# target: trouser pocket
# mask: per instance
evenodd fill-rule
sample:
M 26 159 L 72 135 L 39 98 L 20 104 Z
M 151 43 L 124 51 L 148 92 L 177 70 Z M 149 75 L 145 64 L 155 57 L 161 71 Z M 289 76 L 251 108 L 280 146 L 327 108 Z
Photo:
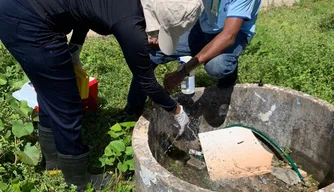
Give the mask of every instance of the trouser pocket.
M 17 42 L 17 37 L 19 21 L 11 18 L 1 13 L 0 14 L 0 40 L 7 46 L 14 44 Z

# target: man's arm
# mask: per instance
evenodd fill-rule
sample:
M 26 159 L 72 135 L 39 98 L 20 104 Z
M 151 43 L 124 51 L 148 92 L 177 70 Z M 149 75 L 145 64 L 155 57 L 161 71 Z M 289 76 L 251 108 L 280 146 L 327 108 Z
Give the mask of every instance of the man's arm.
M 197 57 L 200 64 L 204 63 L 208 61 L 222 53 L 225 49 L 234 44 L 236 37 L 240 30 L 240 28 L 244 20 L 240 18 L 236 18 L 232 17 L 234 18 L 227 18 L 222 32 L 221 32 L 209 43 L 194 57 Z
M 210 60 L 223 52 L 225 49 L 234 44 L 236 37 L 240 30 L 242 24 L 244 20 L 240 18 L 231 17 L 226 19 L 223 30 L 194 57 L 187 63 L 184 66 L 181 71 L 175 72 L 170 73 L 166 75 L 164 81 L 164 85 L 165 89 L 169 92 L 174 89 L 179 85 L 186 76 L 189 73 L 200 65 Z
M 72 63 L 75 64 L 80 65 L 78 66 L 82 67 L 82 64 L 80 60 L 80 54 L 82 49 L 82 45 L 84 44 L 86 36 L 89 30 L 88 28 L 82 26 L 78 26 L 73 29 L 73 31 L 69 45 L 69 52 L 71 53 L 72 59 Z
M 77 26 L 75 27 L 74 27 L 70 42 L 70 44 L 81 45 L 83 45 L 85 41 L 86 36 L 89 30 L 89 29 L 83 26 Z

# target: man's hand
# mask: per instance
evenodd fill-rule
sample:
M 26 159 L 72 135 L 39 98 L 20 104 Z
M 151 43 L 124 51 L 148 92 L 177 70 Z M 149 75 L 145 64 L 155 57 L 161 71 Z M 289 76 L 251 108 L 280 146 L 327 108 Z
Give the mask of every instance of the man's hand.
M 70 42 L 69 46 L 69 50 L 71 54 L 72 59 L 71 57 L 71 59 L 73 64 L 77 64 L 78 66 L 82 68 L 82 64 L 80 58 L 80 54 L 82 49 L 82 45 L 72 44 Z
M 197 57 L 193 57 L 190 61 L 185 64 L 182 65 L 182 68 L 179 68 L 178 70 L 171 73 L 169 73 L 165 75 L 163 83 L 164 83 L 165 90 L 169 93 L 177 87 L 191 71 L 195 70 L 200 64 L 200 63 Z
M 164 85 L 165 90 L 169 93 L 174 90 L 177 86 L 181 84 L 181 83 L 184 79 L 186 76 L 185 74 L 179 71 L 175 71 L 170 73 L 169 73 L 165 75 L 163 83 Z
M 157 48 L 159 48 L 159 44 L 158 37 L 159 31 L 151 31 L 153 32 L 148 32 L 148 42 L 151 47 L 159 49 Z
M 158 45 L 158 39 L 159 38 L 155 37 L 148 36 L 148 41 L 150 45 Z

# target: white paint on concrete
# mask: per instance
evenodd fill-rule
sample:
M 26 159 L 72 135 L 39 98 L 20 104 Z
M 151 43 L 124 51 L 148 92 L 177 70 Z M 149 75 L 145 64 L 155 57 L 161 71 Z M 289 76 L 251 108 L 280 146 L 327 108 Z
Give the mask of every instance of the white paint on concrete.
M 276 109 L 276 105 L 274 105 L 276 104 L 272 105 L 270 110 L 268 112 L 264 113 L 261 113 L 257 116 L 264 122 L 270 121 L 269 120 L 273 113 Z
M 256 92 L 255 91 L 255 96 L 256 96 L 262 100 L 263 102 L 267 102 L 265 101 L 267 100 L 262 97 Z
M 141 166 L 140 173 L 140 178 L 141 176 L 143 183 L 147 186 L 145 187 L 149 187 L 151 186 L 151 182 L 155 184 L 157 183 L 156 175 L 151 171 L 144 166 Z

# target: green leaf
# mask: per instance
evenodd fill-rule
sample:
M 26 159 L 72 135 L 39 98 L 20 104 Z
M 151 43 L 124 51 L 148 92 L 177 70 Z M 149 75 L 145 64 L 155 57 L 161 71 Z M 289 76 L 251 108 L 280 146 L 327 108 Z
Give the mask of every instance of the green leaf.
M 0 166 L 0 173 L 5 173 L 6 171 L 6 169 L 4 167 Z
M 114 153 L 113 148 L 112 150 L 110 145 L 109 145 L 105 148 L 104 153 L 106 156 L 111 156 L 115 155 L 115 151 Z
M 37 148 L 36 146 L 31 146 L 31 143 L 27 143 L 25 146 L 24 151 L 17 151 L 16 153 L 20 158 L 21 161 L 27 164 L 32 165 L 37 165 L 39 161 L 40 157 L 40 152 Z
M 121 126 L 126 127 L 126 131 L 127 130 L 130 128 L 135 126 L 136 122 L 134 121 L 130 121 L 132 122 L 126 122 L 120 123 Z
M 133 155 L 133 148 L 131 147 L 126 147 L 125 154 L 128 155 Z
M 101 163 L 101 167 L 105 166 L 105 159 L 107 158 L 101 157 L 100 156 L 99 160 Z
M 117 123 L 111 127 L 110 130 L 114 131 L 115 132 L 122 131 L 122 128 L 120 124 L 118 123 Z
M 128 169 L 128 164 L 126 162 L 122 163 L 123 162 L 118 162 L 117 167 L 121 172 L 126 172 Z
M 8 139 L 11 135 L 11 131 L 9 130 L 8 129 L 4 137 L 6 139 Z
M 17 110 L 19 106 L 19 102 L 17 100 L 13 99 L 12 98 L 9 102 L 12 109 Z
M 12 188 L 16 191 L 14 192 L 21 192 L 20 185 L 20 183 L 18 182 L 16 183 L 12 183 L 11 188 Z
M 134 169 L 134 159 L 129 159 L 131 160 L 127 160 L 126 162 L 129 166 L 129 170 L 133 171 Z
M 128 146 L 129 145 L 130 145 L 132 137 L 130 136 L 132 135 L 127 135 L 123 140 L 124 144 Z
M 0 183 L 0 190 L 4 191 L 8 188 L 7 184 L 2 182 L 1 180 Z
M 32 133 L 34 128 L 32 123 L 29 123 L 23 124 L 22 120 L 17 120 L 13 122 L 12 127 L 12 131 L 14 135 L 18 138 L 20 138 L 24 136 L 29 135 Z
M 12 88 L 16 90 L 22 88 L 22 87 L 29 79 L 25 76 L 24 75 L 24 79 L 20 81 L 16 81 L 12 83 L 11 84 Z
M 26 182 L 23 186 L 22 184 L 22 192 L 30 192 L 34 187 L 34 183 L 30 182 Z
M 22 114 L 23 115 L 27 117 L 28 117 L 30 112 L 32 112 L 32 109 L 28 106 L 27 101 L 20 101 L 20 108 L 19 106 L 20 110 L 20 111 Z
M 0 130 L 1 132 L 4 128 L 4 125 L 2 120 L 0 118 Z
M 118 132 L 110 131 L 108 132 L 110 136 L 114 139 L 118 138 L 123 135 L 124 135 L 124 132 Z
M 115 158 L 111 157 L 107 158 L 106 158 L 104 162 L 105 162 L 105 164 L 109 165 L 113 165 L 114 164 Z
M 4 85 L 7 84 L 6 76 L 4 74 L 0 74 L 0 85 Z
M 35 122 L 39 122 L 39 117 L 37 116 L 33 118 L 34 123 Z
M 116 141 L 111 141 L 109 145 L 111 149 L 117 153 L 118 154 L 124 151 L 125 151 L 125 144 L 121 141 L 123 140 L 114 140 Z

